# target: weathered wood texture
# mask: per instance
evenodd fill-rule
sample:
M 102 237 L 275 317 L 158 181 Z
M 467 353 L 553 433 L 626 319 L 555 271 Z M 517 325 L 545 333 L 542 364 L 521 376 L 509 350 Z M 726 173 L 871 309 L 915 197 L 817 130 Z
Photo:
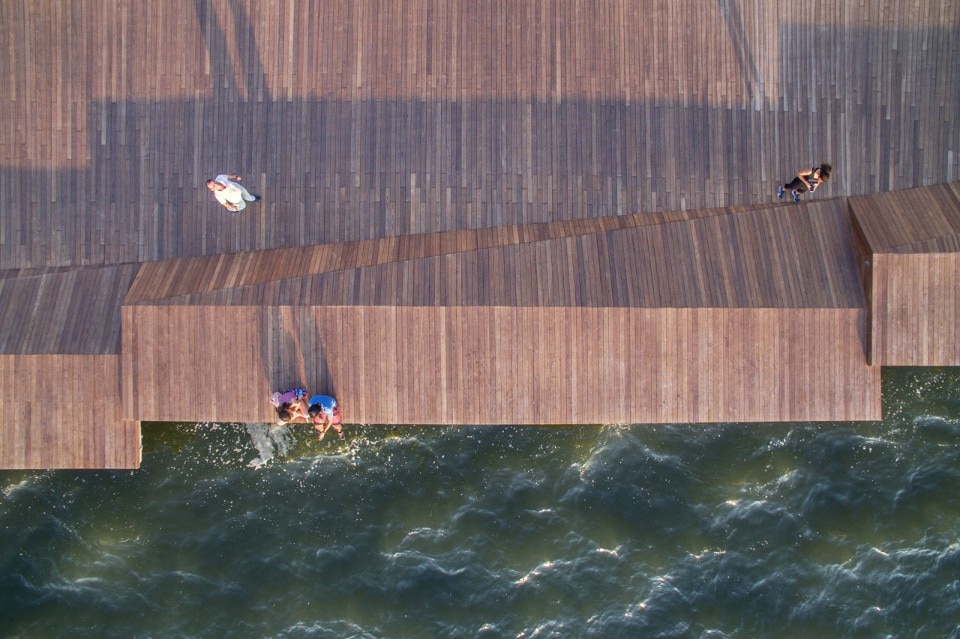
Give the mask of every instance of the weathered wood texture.
M 155 420 L 271 421 L 273 417 L 267 398 L 272 390 L 301 385 L 312 391 L 332 392 L 343 399 L 344 420 L 353 423 L 495 424 L 827 420 L 880 419 L 880 368 L 866 365 L 863 348 L 865 311 L 854 309 L 634 309 L 462 307 L 187 307 L 135 306 L 123 308 L 124 325 L 136 326 L 136 333 L 124 330 L 125 405 L 127 418 Z
M 875 254 L 873 262 L 873 295 L 871 338 L 871 363 L 876 366 L 960 366 L 960 251 L 951 253 L 887 254 Z
M 82 268 L 31 276 L 0 279 L 0 354 L 119 354 L 120 340 L 120 305 L 138 270 L 140 265 L 131 264 L 97 268 Z
M 870 360 L 873 365 L 904 365 L 911 366 L 960 365 L 960 182 L 896 192 L 850 198 L 850 208 L 865 243 L 865 259 L 869 265 L 868 279 L 871 303 Z
M 935 0 L 912 2 L 824 3 L 818 0 L 693 2 L 618 0 L 534 2 L 451 0 L 151 1 L 8 0 L 0 7 L 0 186 L 0 269 L 113 264 L 604 216 L 770 202 L 776 186 L 804 165 L 828 159 L 837 169 L 825 192 L 835 197 L 917 186 L 956 179 L 960 133 L 956 104 L 960 85 L 960 4 Z M 238 215 L 226 213 L 203 187 L 204 179 L 223 170 L 239 172 L 265 200 Z
M 140 463 L 140 429 L 138 422 L 124 419 L 119 398 L 119 355 L 0 355 L 0 467 L 9 469 L 80 468 L 137 468 Z
M 526 243 L 415 260 L 409 259 L 376 266 L 166 299 L 155 303 L 172 304 L 388 306 L 671 307 L 861 308 L 865 305 L 846 203 L 842 198 L 787 208 L 781 207 Z M 283 261 L 282 253 L 272 254 L 273 261 Z M 168 290 L 161 279 L 159 290 Z
M 830 202 L 758 212 L 797 168 L 825 160 L 834 163 L 835 177 L 814 199 L 881 192 L 957 180 L 960 139 L 960 4 L 948 1 L 825 3 L 818 0 L 705 2 L 448 0 L 110 1 L 7 0 L 0 3 L 0 347 L 4 364 L 3 437 L 24 437 L 26 449 L 4 448 L 22 466 L 37 441 L 89 433 L 82 461 L 67 450 L 36 464 L 111 465 L 104 438 L 134 431 L 127 418 L 212 402 L 196 419 L 228 419 L 230 402 L 261 401 L 261 393 L 313 371 L 313 357 L 337 340 L 336 371 L 323 369 L 310 384 L 337 384 L 358 421 L 492 421 L 481 401 L 454 373 L 486 384 L 479 392 L 503 391 L 492 372 L 509 360 L 524 391 L 570 389 L 569 377 L 612 382 L 596 392 L 624 396 L 610 403 L 575 388 L 577 408 L 556 421 L 659 418 L 693 421 L 779 414 L 776 419 L 874 414 L 877 369 L 857 370 L 863 320 L 842 246 L 850 237 Z M 120 377 L 73 381 L 117 354 L 117 306 L 138 264 L 138 274 L 122 316 L 123 415 L 94 420 L 69 433 L 25 419 L 14 402 L 21 374 L 32 386 L 117 404 Z M 753 368 L 728 377 L 717 352 L 754 361 L 744 350 L 764 330 L 775 335 L 758 369 L 784 384 L 780 398 L 743 397 Z M 957 234 L 941 233 L 955 218 L 933 219 L 918 244 L 897 244 L 917 227 L 900 216 L 907 229 L 883 228 L 873 241 L 899 251 L 958 251 Z M 238 172 L 263 201 L 234 216 L 216 204 L 202 182 L 222 170 Z M 630 326 L 647 354 L 650 335 L 662 335 L 657 348 L 681 358 L 672 372 L 607 355 Z M 362 406 L 378 389 L 361 378 L 385 352 L 421 368 L 408 379 L 388 365 L 373 380 L 395 390 L 368 412 Z M 496 420 L 555 419 L 538 395 L 526 394 Z M 189 362 L 205 372 L 213 365 L 202 337 L 238 359 L 210 378 L 178 367 Z M 293 317 L 320 327 L 302 334 L 302 349 L 288 347 L 286 328 Z M 223 395 L 208 401 L 202 385 L 174 387 L 180 374 L 196 382 L 215 380 Z M 441 327 L 445 341 L 442 381 L 428 343 Z M 266 333 L 216 319 L 247 311 Z M 835 394 L 850 386 L 840 373 L 862 376 L 843 410 Z M 922 195 L 941 204 L 957 196 L 954 185 Z M 833 330 L 857 337 L 841 345 L 815 336 Z M 427 398 L 422 415 L 407 414 L 409 398 Z M 793 377 L 767 356 L 800 365 Z M 194 338 L 183 316 L 209 329 Z M 663 388 L 622 386 L 651 378 Z M 83 366 L 56 352 L 84 353 Z M 713 215 L 721 206 L 739 210 L 741 216 Z M 550 348 L 568 358 L 556 371 Z M 722 336 L 723 349 L 707 349 L 711 336 Z M 263 310 L 211 305 L 268 304 Z M 841 348 L 832 360 L 817 347 Z M 721 375 L 705 387 L 697 375 Z M 814 349 L 803 362 L 797 344 Z
M 850 209 L 861 229 L 870 251 L 874 253 L 932 253 L 957 251 L 957 240 L 960 236 L 960 182 L 951 182 L 927 187 L 849 198 Z
M 755 205 L 594 218 L 426 234 L 291 248 L 176 259 L 143 263 L 123 303 L 134 304 L 229 288 L 237 288 L 263 283 L 388 263 L 594 233 L 725 215 L 767 207 Z
M 569 418 L 592 422 L 735 419 L 770 421 L 792 417 L 869 419 L 880 409 L 876 373 L 866 371 L 864 305 L 845 200 L 790 206 L 501 246 L 263 284 L 140 303 L 123 309 L 125 404 L 127 416 L 153 420 L 269 420 L 272 414 L 264 399 L 274 390 L 296 385 L 333 393 L 354 406 L 344 418 L 381 423 L 431 423 L 564 422 L 563 413 L 538 408 L 558 396 L 580 396 L 589 408 Z M 515 411 L 486 415 L 467 387 L 481 394 L 522 387 L 525 405 Z M 245 274 L 285 273 L 304 256 L 273 251 L 253 270 L 241 269 L 225 281 L 242 282 Z M 675 401 L 655 405 L 638 397 L 634 376 L 677 389 Z M 759 366 L 767 387 L 756 392 L 779 398 L 768 401 L 745 396 L 755 379 L 731 381 L 731 369 Z M 178 290 L 187 289 L 191 274 L 205 287 L 212 279 L 207 269 L 167 268 L 179 277 Z M 561 349 L 581 358 L 572 368 L 556 368 L 548 355 Z M 677 308 L 706 307 L 682 329 L 675 327 Z M 596 392 L 616 395 L 618 402 L 590 403 L 586 398 Z M 170 291 L 169 278 L 158 276 L 156 290 Z M 757 315 L 730 313 L 743 306 L 757 307 Z M 815 348 L 806 364 L 798 362 L 805 347 Z M 424 406 L 395 412 L 403 403 L 424 402 Z M 546 330 L 553 341 L 538 346 L 537 338 Z M 760 366 L 756 349 L 771 349 Z M 588 385 L 578 375 L 581 370 L 593 371 Z M 827 338 L 812 339 L 815 323 Z M 441 380 L 438 371 L 437 356 L 445 361 Z M 641 350 L 627 346 L 633 333 Z M 848 323 L 828 331 L 825 323 Z M 152 286 L 139 289 L 146 298 Z
M 140 432 L 138 423 L 122 419 L 119 370 L 120 328 L 120 303 L 140 266 L 131 264 L 96 268 L 82 268 L 0 279 L 0 456 L 1 468 L 134 468 L 140 464 Z

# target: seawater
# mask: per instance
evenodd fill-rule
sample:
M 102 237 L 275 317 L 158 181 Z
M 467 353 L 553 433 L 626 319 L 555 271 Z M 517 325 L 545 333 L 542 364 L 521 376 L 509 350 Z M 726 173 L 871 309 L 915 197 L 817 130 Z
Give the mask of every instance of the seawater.
M 826 423 L 522 427 L 346 427 L 347 439 L 317 441 L 308 427 L 224 424 L 145 424 L 143 467 L 135 472 L 0 472 L 0 635 L 7 637 L 132 637 L 449 638 L 688 637 L 701 638 L 960 637 L 960 369 L 892 369 L 884 371 L 885 420 L 881 423 Z

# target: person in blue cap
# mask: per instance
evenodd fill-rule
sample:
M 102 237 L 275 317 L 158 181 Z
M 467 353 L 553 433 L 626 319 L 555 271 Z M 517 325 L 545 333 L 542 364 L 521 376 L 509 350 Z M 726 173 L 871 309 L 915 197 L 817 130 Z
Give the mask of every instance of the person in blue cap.
M 339 410 L 336 399 L 327 395 L 314 395 L 310 397 L 308 404 L 308 415 L 318 433 L 320 441 L 323 439 L 327 431 L 332 427 L 337 433 L 340 439 L 344 439 L 344 435 L 342 431 L 342 423 Z

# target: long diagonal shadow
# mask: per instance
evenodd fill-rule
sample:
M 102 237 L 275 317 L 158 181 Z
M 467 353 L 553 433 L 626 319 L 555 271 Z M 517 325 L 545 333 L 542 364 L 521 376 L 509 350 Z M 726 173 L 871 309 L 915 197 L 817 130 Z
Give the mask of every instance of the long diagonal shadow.
M 719 7 L 730 35 L 733 47 L 749 97 L 755 108 L 760 108 L 765 98 L 765 93 L 762 79 L 753 57 L 751 49 L 747 40 L 737 0 L 719 0 Z
M 280 391 L 294 387 L 303 387 L 310 393 L 323 393 L 336 396 L 336 382 L 331 378 L 322 334 L 313 309 L 309 307 L 265 307 L 260 310 L 260 354 L 266 386 L 273 391 Z
M 200 28 L 211 62 L 223 61 L 227 66 L 223 74 L 224 84 L 214 83 L 215 96 L 218 92 L 240 96 L 241 88 L 238 79 L 245 76 L 251 83 L 246 87 L 248 92 L 251 86 L 264 93 L 260 98 L 268 100 L 272 99 L 258 48 L 254 45 L 255 33 L 246 9 L 239 0 L 230 0 L 231 31 L 235 40 L 240 68 L 234 68 L 231 58 L 228 34 L 210 3 L 203 0 L 194 0 L 194 6 Z M 228 17 L 222 17 L 225 22 Z

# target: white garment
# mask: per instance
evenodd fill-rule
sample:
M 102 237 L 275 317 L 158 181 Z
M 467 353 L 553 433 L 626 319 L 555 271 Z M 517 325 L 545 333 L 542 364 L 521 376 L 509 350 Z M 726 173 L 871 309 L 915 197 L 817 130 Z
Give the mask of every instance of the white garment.
M 225 188 L 214 192 L 216 198 L 222 205 L 228 203 L 236 207 L 237 211 L 244 209 L 246 205 L 245 201 L 256 201 L 257 198 L 249 193 L 245 187 L 238 183 L 230 179 L 224 174 L 220 174 L 213 180 L 225 186 Z

